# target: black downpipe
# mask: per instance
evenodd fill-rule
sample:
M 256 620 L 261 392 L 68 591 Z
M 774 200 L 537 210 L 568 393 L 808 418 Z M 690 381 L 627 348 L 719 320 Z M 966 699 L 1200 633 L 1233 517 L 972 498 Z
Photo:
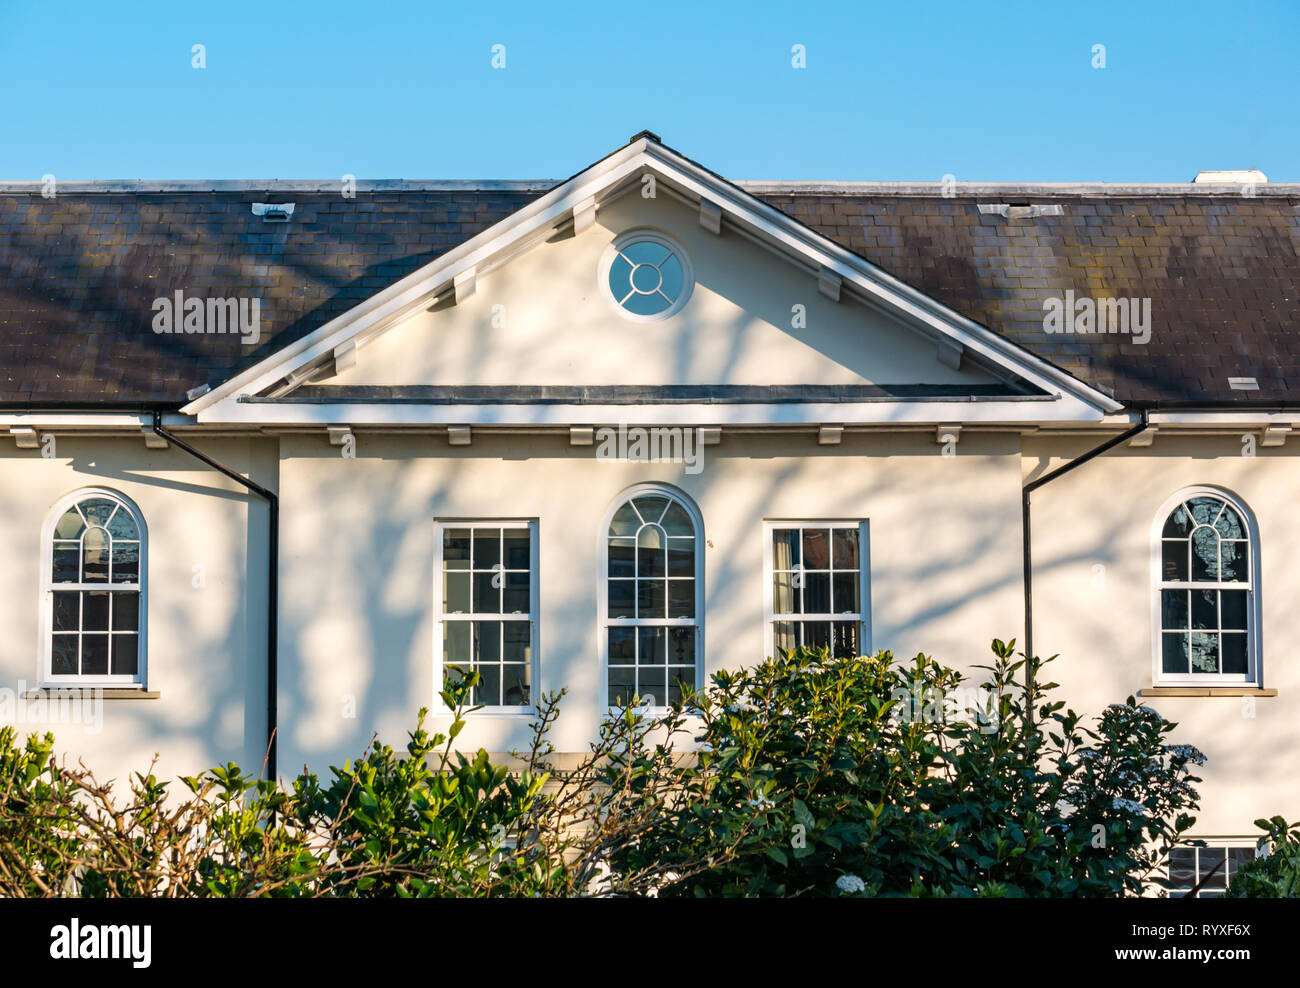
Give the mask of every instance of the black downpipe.
M 1034 683 L 1031 661 L 1034 655 L 1033 646 L 1031 527 L 1031 494 L 1039 488 L 1123 443 L 1130 440 L 1147 429 L 1149 424 L 1149 411 L 1142 409 L 1139 423 L 1123 433 L 1107 441 L 1043 476 L 1024 485 L 1022 491 L 1023 583 L 1024 587 L 1025 645 L 1023 652 L 1027 660 L 1025 672 L 1026 690 L 1032 690 Z M 1034 720 L 1034 711 L 1032 703 L 1027 706 L 1028 725 L 1032 727 Z
M 273 782 L 276 778 L 276 755 L 278 668 L 277 655 L 278 621 L 278 529 L 279 507 L 277 494 L 221 464 L 164 429 L 161 423 L 161 411 L 154 410 L 153 429 L 157 435 L 266 500 L 269 507 L 268 576 L 267 679 L 267 745 L 265 777 Z

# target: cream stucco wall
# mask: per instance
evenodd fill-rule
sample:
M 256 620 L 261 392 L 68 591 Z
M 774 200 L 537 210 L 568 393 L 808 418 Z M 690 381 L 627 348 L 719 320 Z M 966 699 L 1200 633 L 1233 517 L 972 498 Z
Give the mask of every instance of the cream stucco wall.
M 1161 432 L 1149 448 L 1116 450 L 1047 485 L 1033 496 L 1035 650 L 1044 655 L 1061 653 L 1050 674 L 1074 709 L 1091 713 L 1153 684 L 1151 538 L 1152 523 L 1166 501 L 1183 488 L 1202 485 L 1226 488 L 1250 507 L 1259 525 L 1262 686 L 1279 690 L 1278 697 L 1154 697 L 1141 700 L 1178 724 L 1174 739 L 1198 746 L 1209 758 L 1200 771 L 1202 806 L 1196 829 L 1201 834 L 1252 835 L 1254 818 L 1280 813 L 1292 820 L 1300 815 L 1300 664 L 1293 653 L 1300 634 L 1296 561 L 1300 556 L 1300 529 L 1292 501 L 1300 483 L 1300 459 L 1288 448 L 1259 448 L 1253 457 L 1243 456 L 1240 436 L 1177 437 Z M 1087 448 L 1086 442 L 1042 439 L 1025 441 L 1026 474 L 1036 476 Z
M 53 731 L 60 750 L 87 763 L 104 776 L 125 779 L 131 771 L 143 771 L 158 753 L 160 778 L 186 774 L 233 759 L 256 771 L 265 752 L 265 669 L 267 508 L 262 502 L 178 450 L 149 450 L 141 439 L 57 437 L 54 458 L 43 458 L 40 450 L 19 450 L 12 443 L 0 444 L 0 539 L 7 548 L 0 569 L 0 689 L 9 703 L 0 722 L 15 723 L 20 734 Z M 37 685 L 41 583 L 41 527 L 57 499 L 87 486 L 107 488 L 130 498 L 142 513 L 148 536 L 148 689 L 161 693 L 157 699 L 106 699 L 86 724 L 39 718 L 41 708 L 15 695 Z M 274 444 L 267 440 L 196 440 L 211 455 L 273 487 L 276 470 Z M 195 566 L 202 566 L 203 588 L 194 587 Z
M 706 451 L 703 471 L 691 476 L 681 465 L 599 461 L 593 447 L 571 447 L 566 438 L 478 436 L 471 447 L 449 447 L 444 437 L 401 437 L 358 434 L 355 459 L 344 459 L 322 436 L 284 438 L 280 493 L 289 509 L 282 519 L 281 770 L 307 763 L 318 769 L 362 750 L 374 728 L 390 743 L 401 743 L 420 706 L 432 704 L 433 537 L 435 519 L 537 519 L 540 554 L 540 612 L 537 632 L 543 691 L 569 687 L 555 739 L 561 751 L 584 751 L 604 710 L 597 623 L 598 543 L 602 518 L 622 490 L 653 480 L 675 485 L 699 506 L 705 530 L 706 672 L 751 663 L 763 658 L 763 519 L 868 519 L 874 647 L 909 655 L 921 650 L 966 667 L 987 660 L 990 639 L 1017 636 L 1021 620 L 1018 451 L 1014 435 L 963 437 L 961 457 L 944 457 L 930 435 L 847 435 L 839 448 L 818 447 L 814 435 L 727 438 Z M 459 739 L 501 753 L 525 744 L 529 717 L 477 716 Z

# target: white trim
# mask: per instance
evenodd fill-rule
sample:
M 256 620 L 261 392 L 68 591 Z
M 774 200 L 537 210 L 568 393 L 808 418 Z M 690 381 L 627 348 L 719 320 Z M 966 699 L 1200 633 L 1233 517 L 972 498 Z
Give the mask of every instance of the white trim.
M 822 269 L 839 277 L 845 288 L 927 336 L 953 342 L 1051 393 L 1061 390 L 1082 402 L 1076 417 L 1089 421 L 1122 407 L 1120 403 L 917 290 L 814 231 L 658 143 L 642 138 L 611 154 L 558 187 L 399 281 L 187 404 L 181 411 L 214 421 L 226 420 L 214 407 L 241 394 L 257 394 L 356 337 L 362 342 L 447 291 L 458 276 L 473 268 L 481 279 L 503 257 L 509 258 L 548 237 L 590 199 L 615 194 L 625 182 L 648 170 L 694 200 L 709 199 L 721 207 L 729 223 L 750 231 L 768 245 L 794 257 L 815 272 Z
M 695 615 L 694 619 L 662 619 L 662 626 L 690 626 L 696 628 L 695 656 L 695 689 L 704 687 L 706 662 L 705 613 L 705 559 L 706 537 L 702 513 L 692 498 L 680 489 L 669 484 L 650 482 L 636 484 L 621 491 L 610 503 L 602 517 L 598 532 L 598 568 L 596 584 L 597 604 L 597 653 L 600 665 L 598 710 L 615 710 L 609 703 L 609 662 L 607 629 L 612 626 L 640 627 L 635 623 L 624 625 L 612 624 L 608 614 L 609 528 L 616 512 L 633 499 L 645 495 L 658 495 L 667 497 L 682 506 L 690 517 L 694 528 L 695 556 Z M 651 716 L 661 715 L 667 711 L 667 704 L 643 707 L 644 711 Z M 616 622 L 627 619 L 611 619 Z
M 467 716 L 489 716 L 530 717 L 534 715 L 540 690 L 540 597 L 538 520 L 481 518 L 467 519 L 437 517 L 434 521 L 433 598 L 432 668 L 433 678 L 431 712 L 436 716 L 446 716 L 452 713 L 440 696 L 443 679 L 443 625 L 446 618 L 442 603 L 443 579 L 443 532 L 453 528 L 498 528 L 526 528 L 529 532 L 530 555 L 529 568 L 529 614 L 526 618 L 503 614 L 458 615 L 453 620 L 466 621 L 480 620 L 527 621 L 531 624 L 529 703 L 521 705 L 485 705 Z
M 1258 523 L 1252 511 L 1240 497 L 1225 488 L 1211 485 L 1193 485 L 1180 490 L 1166 500 L 1155 515 L 1150 532 L 1150 574 L 1152 681 L 1155 686 L 1207 686 L 1228 685 L 1263 686 L 1262 667 L 1261 633 L 1262 617 L 1260 575 L 1260 549 Z M 1164 674 L 1162 660 L 1163 635 L 1161 590 L 1166 589 L 1198 589 L 1247 590 L 1247 674 L 1193 673 L 1179 674 Z M 1196 496 L 1208 496 L 1222 500 L 1237 511 L 1247 528 L 1248 558 L 1248 584 L 1195 582 L 1190 580 L 1180 583 L 1166 583 L 1163 579 L 1162 543 L 1163 528 L 1177 506 Z
M 775 657 L 774 624 L 777 619 L 774 609 L 772 539 L 774 530 L 785 528 L 857 528 L 859 535 L 859 600 L 860 650 L 863 655 L 872 655 L 871 582 L 869 520 L 865 518 L 857 520 L 843 518 L 831 519 L 806 518 L 802 519 L 781 518 L 777 519 L 764 519 L 762 527 L 763 551 L 763 613 L 765 658 Z M 844 621 L 844 615 L 802 615 L 801 620 Z
M 57 500 L 47 514 L 41 530 L 40 553 L 38 680 L 42 688 L 106 687 L 148 689 L 148 533 L 143 514 L 132 500 L 118 491 L 101 487 L 86 487 L 66 494 Z M 52 670 L 53 594 L 56 590 L 67 592 L 115 590 L 138 593 L 139 609 L 137 619 L 137 672 L 132 675 L 75 676 L 53 675 Z M 53 534 L 59 520 L 73 505 L 95 497 L 109 499 L 128 511 L 137 528 L 139 549 L 139 575 L 137 584 L 96 583 L 92 584 L 54 584 L 53 579 Z M 111 621 L 109 661 L 111 670 Z

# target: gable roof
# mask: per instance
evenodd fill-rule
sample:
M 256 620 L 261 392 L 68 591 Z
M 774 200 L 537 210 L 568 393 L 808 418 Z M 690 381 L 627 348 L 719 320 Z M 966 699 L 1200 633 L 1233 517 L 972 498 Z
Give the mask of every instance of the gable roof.
M 0 405 L 180 406 L 189 390 L 228 379 L 294 343 L 543 197 L 553 183 L 359 183 L 356 198 L 341 198 L 336 183 L 122 183 L 62 184 L 55 199 L 42 198 L 38 183 L 0 184 Z M 739 183 L 745 193 L 962 316 L 1126 403 L 1255 401 L 1274 405 L 1300 400 L 1300 336 L 1288 328 L 1300 274 L 1300 187 L 1262 185 L 1254 197 L 1203 186 L 958 187 L 947 197 L 937 187 L 847 183 Z M 236 336 L 155 335 L 150 329 L 152 300 L 179 288 L 196 295 L 231 296 L 255 290 L 262 299 L 263 338 L 249 353 Z M 1145 346 L 1106 337 L 1047 336 L 1042 330 L 1042 298 L 1066 292 L 1153 298 L 1152 340 Z M 295 211 L 289 223 L 269 225 L 250 211 L 252 201 L 294 201 Z M 1254 377 L 1259 391 L 1234 391 L 1228 377 Z M 989 210 L 1025 202 L 1054 208 Z

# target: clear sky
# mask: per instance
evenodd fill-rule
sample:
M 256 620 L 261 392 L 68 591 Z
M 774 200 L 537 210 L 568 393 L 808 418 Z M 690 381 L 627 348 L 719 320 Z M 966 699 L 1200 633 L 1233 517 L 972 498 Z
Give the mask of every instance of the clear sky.
M 564 178 L 646 129 L 728 178 L 759 179 L 1026 181 L 1187 181 L 1201 168 L 1261 168 L 1274 181 L 1300 181 L 1300 0 L 945 2 L 830 2 L 826 0 L 732 3 L 407 2 L 128 0 L 96 3 L 0 0 L 0 179 L 215 178 Z M 493 68 L 493 45 L 505 45 L 505 67 Z M 806 68 L 791 66 L 796 44 L 805 48 Z M 1105 45 L 1105 68 L 1094 68 L 1094 45 Z M 206 68 L 193 68 L 195 44 L 203 45 Z

